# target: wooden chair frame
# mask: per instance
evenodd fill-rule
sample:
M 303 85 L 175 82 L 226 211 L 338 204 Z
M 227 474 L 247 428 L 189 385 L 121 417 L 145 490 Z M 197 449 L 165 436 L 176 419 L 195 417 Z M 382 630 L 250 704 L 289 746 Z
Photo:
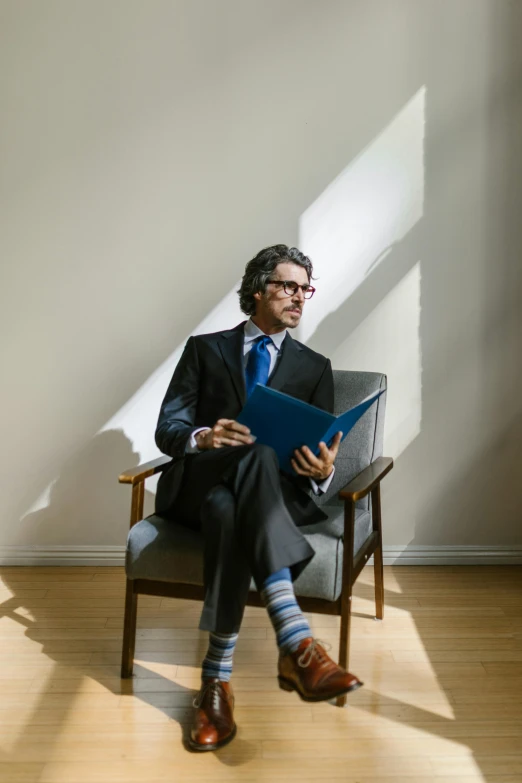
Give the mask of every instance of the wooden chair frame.
M 393 459 L 384 457 L 379 457 L 345 486 L 339 493 L 339 498 L 344 500 L 344 543 L 341 593 L 336 601 L 298 596 L 301 608 L 306 612 L 336 615 L 341 617 L 340 632 L 339 665 L 348 670 L 352 592 L 353 586 L 370 556 L 374 555 L 374 568 L 376 619 L 382 620 L 384 613 L 384 595 L 380 482 L 393 467 Z M 121 678 L 132 678 L 135 647 L 137 611 L 137 600 L 139 594 L 204 601 L 204 587 L 183 583 L 173 583 L 146 579 L 126 580 L 126 591 L 121 670 Z M 172 461 L 169 457 L 163 456 L 126 471 L 119 476 L 119 482 L 132 485 L 132 496 L 130 520 L 130 528 L 143 518 L 144 491 L 146 479 L 162 471 Z M 354 558 L 355 502 L 371 494 L 372 504 L 372 533 Z M 251 591 L 247 602 L 248 606 L 262 606 L 259 593 Z M 337 706 L 345 706 L 346 695 L 337 698 Z

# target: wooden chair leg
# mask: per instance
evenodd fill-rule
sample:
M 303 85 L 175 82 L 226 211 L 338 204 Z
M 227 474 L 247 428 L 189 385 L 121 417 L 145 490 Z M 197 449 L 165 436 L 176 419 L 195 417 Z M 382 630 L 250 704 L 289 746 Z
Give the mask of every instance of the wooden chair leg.
M 348 670 L 349 661 L 350 639 L 351 617 L 351 606 L 352 592 L 350 586 L 350 592 L 347 609 L 343 610 L 341 615 L 340 640 L 339 665 Z M 347 700 L 347 694 L 338 697 L 336 701 L 336 707 L 345 707 Z
M 121 678 L 130 678 L 133 674 L 133 666 L 135 650 L 137 612 L 137 595 L 134 591 L 134 584 L 133 580 L 127 580 L 126 586 L 125 609 L 122 650 L 121 673 Z
M 121 678 L 130 678 L 133 674 L 133 667 L 135 648 L 137 611 L 137 594 L 134 590 L 134 581 L 127 579 L 126 586 L 125 609 L 122 650 L 121 673 Z M 144 495 L 144 481 L 140 482 L 132 486 L 132 493 L 130 523 L 131 528 L 143 518 Z
M 353 576 L 355 508 L 355 503 L 346 499 L 344 514 L 344 540 L 341 603 L 341 620 L 339 654 L 339 665 L 348 670 L 349 660 L 351 614 Z M 336 706 L 341 707 L 345 706 L 347 698 L 346 694 L 338 697 L 336 701 Z
M 372 503 L 372 510 L 373 528 L 374 532 L 378 533 L 378 545 L 374 553 L 374 578 L 375 588 L 376 620 L 382 620 L 384 615 L 384 589 L 383 566 L 382 533 L 381 508 L 380 491 L 380 483 L 371 491 Z

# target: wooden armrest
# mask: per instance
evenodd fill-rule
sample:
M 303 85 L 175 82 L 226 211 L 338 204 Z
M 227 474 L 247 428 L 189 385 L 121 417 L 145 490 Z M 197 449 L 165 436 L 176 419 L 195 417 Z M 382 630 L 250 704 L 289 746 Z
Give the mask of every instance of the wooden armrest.
M 350 500 L 354 502 L 365 497 L 384 477 L 393 468 L 393 459 L 388 457 L 379 457 L 346 485 L 339 493 L 339 498 Z
M 121 473 L 119 477 L 119 483 L 129 484 L 134 485 L 144 481 L 147 478 L 163 471 L 168 464 L 172 461 L 170 457 L 163 455 L 155 459 L 132 468 Z

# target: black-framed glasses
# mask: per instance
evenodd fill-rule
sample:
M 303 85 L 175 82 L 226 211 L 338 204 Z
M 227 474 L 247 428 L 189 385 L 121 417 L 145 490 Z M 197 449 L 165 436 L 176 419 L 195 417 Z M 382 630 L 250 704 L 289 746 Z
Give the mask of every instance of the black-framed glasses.
M 293 281 L 269 280 L 268 279 L 267 283 L 277 284 L 275 285 L 283 286 L 285 294 L 289 296 L 294 296 L 297 292 L 299 288 L 302 290 L 305 299 L 310 299 L 314 294 L 316 290 L 314 287 L 309 284 L 300 285 Z

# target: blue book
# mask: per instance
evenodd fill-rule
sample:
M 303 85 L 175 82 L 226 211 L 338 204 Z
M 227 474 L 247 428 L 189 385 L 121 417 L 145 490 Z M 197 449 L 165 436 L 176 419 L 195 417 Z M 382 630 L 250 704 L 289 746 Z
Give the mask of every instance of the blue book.
M 281 469 L 290 473 L 294 472 L 290 462 L 295 449 L 307 445 L 315 455 L 319 455 L 318 443 L 324 441 L 329 447 L 336 432 L 343 431 L 343 440 L 363 414 L 387 390 L 383 389 L 373 393 L 349 410 L 337 416 L 272 388 L 257 384 L 236 420 L 249 428 L 257 442 L 271 446 L 277 453 Z

